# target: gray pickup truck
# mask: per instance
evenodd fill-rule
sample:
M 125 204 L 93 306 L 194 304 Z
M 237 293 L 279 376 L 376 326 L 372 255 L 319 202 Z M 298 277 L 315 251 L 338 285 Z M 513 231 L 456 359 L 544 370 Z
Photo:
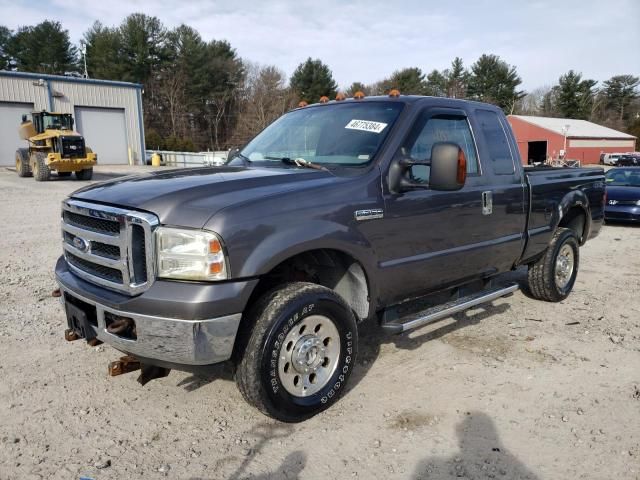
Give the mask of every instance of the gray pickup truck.
M 565 299 L 576 281 L 580 246 L 598 233 L 604 218 L 604 178 L 602 168 L 522 168 L 514 136 L 502 111 L 492 105 L 451 99 L 396 95 L 326 102 L 297 109 L 282 116 L 253 139 L 226 166 L 160 171 L 95 184 L 75 192 L 62 203 L 63 252 L 55 267 L 68 321 L 67 340 L 83 338 L 92 345 L 103 341 L 126 355 L 109 366 L 113 375 L 141 368 L 140 382 L 168 374 L 170 369 L 199 370 L 230 359 L 235 367 L 237 385 L 247 401 L 266 414 L 283 421 L 301 421 L 332 405 L 344 390 L 356 362 L 359 321 L 376 321 L 389 333 L 401 333 L 512 293 L 519 285 L 499 280 L 498 274 L 527 265 L 529 292 L 545 302 Z

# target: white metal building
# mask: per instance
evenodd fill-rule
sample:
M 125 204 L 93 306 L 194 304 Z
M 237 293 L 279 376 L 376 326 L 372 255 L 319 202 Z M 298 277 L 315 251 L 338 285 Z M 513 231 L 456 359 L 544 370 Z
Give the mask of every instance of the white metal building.
M 145 164 L 145 153 L 142 101 L 142 85 L 124 82 L 18 72 L 0 71 L 0 166 L 15 164 L 15 152 L 18 147 L 26 147 L 26 142 L 19 138 L 18 129 L 22 115 L 34 111 L 47 110 L 52 112 L 73 113 L 76 121 L 75 127 L 85 138 L 87 146 L 97 153 L 99 164 Z

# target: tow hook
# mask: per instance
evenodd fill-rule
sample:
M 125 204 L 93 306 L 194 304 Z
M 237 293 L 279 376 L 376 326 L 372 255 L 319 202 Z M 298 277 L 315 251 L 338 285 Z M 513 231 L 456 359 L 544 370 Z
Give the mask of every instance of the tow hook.
M 65 332 L 64 337 L 65 335 L 65 340 L 69 341 L 73 341 L 77 340 L 81 338 L 76 332 L 71 329 L 66 329 Z
M 141 363 L 137 358 L 130 355 L 122 357 L 116 361 L 110 362 L 108 368 L 108 372 L 110 376 L 117 376 L 134 371 L 141 369 Z
M 171 369 L 152 365 L 142 364 L 138 358 L 128 355 L 120 358 L 119 360 L 111 362 L 108 367 L 108 372 L 110 376 L 117 376 L 138 370 L 142 370 L 137 380 L 142 385 L 144 385 L 150 381 L 157 378 L 163 378 L 169 375 Z
M 65 340 L 69 341 L 73 341 L 81 339 L 82 337 L 76 333 L 73 329 L 66 329 L 64 334 L 65 338 Z M 102 341 L 94 337 L 86 341 L 89 346 L 95 347 L 103 343 Z

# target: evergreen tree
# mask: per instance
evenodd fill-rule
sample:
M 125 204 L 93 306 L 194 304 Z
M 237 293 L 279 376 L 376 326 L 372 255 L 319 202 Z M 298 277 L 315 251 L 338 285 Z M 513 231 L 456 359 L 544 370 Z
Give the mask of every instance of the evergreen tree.
M 86 59 L 89 78 L 120 80 L 124 80 L 124 66 L 120 60 L 120 53 L 122 49 L 120 31 L 116 28 L 110 28 L 104 26 L 97 20 L 88 31 L 84 34 L 83 39 L 86 46 Z
M 122 79 L 126 81 L 145 83 L 151 76 L 152 72 L 167 59 L 167 52 L 165 47 L 166 29 L 157 17 L 148 16 L 142 13 L 134 13 L 125 18 L 118 30 L 120 40 L 118 60 L 122 66 Z
M 8 43 L 8 53 L 14 59 L 17 70 L 28 72 L 51 74 L 64 74 L 68 72 L 77 71 L 77 50 L 71 43 L 68 31 L 63 29 L 60 23 L 47 20 L 37 25 L 22 27 L 13 35 Z
M 313 59 L 309 58 L 298 66 L 290 79 L 290 86 L 298 95 L 300 99 L 310 103 L 314 103 L 319 101 L 320 97 L 325 96 L 330 98 L 334 98 L 337 92 L 337 85 L 328 66 L 324 64 L 318 59 Z
M 514 108 L 516 103 L 525 93 L 516 89 L 522 82 L 516 71 L 516 67 L 508 64 L 495 55 L 491 55 L 483 54 L 472 66 L 467 88 L 467 96 L 472 99 L 485 102 L 492 103 L 500 107 L 508 113 Z
M 444 73 L 442 73 L 436 69 L 431 72 L 427 76 L 424 92 L 425 96 L 426 95 L 442 97 L 447 96 L 447 79 Z
M 389 79 L 384 81 L 385 93 L 387 93 L 393 89 L 398 89 L 402 95 L 424 95 L 426 90 L 425 79 L 425 75 L 420 68 L 415 67 L 411 67 L 400 70 L 394 72 Z
M 567 74 L 563 75 L 559 78 L 559 84 L 553 88 L 554 106 L 554 110 L 561 116 L 566 118 L 581 119 L 590 119 L 595 94 L 594 88 L 597 83 L 595 80 L 583 79 L 581 74 L 570 70 Z
M 353 97 L 354 94 L 359 91 L 364 93 L 366 95 L 370 95 L 369 90 L 369 88 L 364 84 L 360 82 L 353 82 L 349 88 L 347 89 L 346 94 L 347 97 Z
M 11 57 L 9 53 L 10 43 L 12 38 L 12 34 L 11 30 L 4 26 L 0 26 L 0 70 L 11 70 Z
M 604 87 L 603 92 L 605 96 L 607 107 L 615 112 L 618 120 L 625 120 L 628 116 L 628 108 L 632 101 L 638 97 L 637 89 L 640 84 L 640 78 L 630 75 L 617 75 L 602 83 Z
M 452 62 L 451 69 L 447 71 L 446 77 L 447 83 L 447 92 L 446 96 L 453 98 L 465 98 L 469 74 L 465 68 L 462 60 L 460 57 L 456 57 Z

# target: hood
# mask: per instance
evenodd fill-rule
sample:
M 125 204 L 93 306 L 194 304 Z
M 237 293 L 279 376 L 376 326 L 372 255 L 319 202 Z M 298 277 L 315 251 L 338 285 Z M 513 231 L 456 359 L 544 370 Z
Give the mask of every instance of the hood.
M 146 211 L 156 214 L 162 224 L 196 228 L 202 228 L 210 217 L 222 209 L 235 204 L 289 191 L 316 186 L 331 181 L 333 177 L 329 172 L 308 169 L 269 167 L 206 167 L 152 172 L 140 175 L 122 177 L 109 181 L 95 184 L 74 192 L 71 196 L 77 199 Z
M 630 187 L 620 186 L 607 186 L 606 189 L 607 200 L 611 200 L 628 201 L 634 200 L 635 201 L 640 200 L 640 187 L 628 186 Z

